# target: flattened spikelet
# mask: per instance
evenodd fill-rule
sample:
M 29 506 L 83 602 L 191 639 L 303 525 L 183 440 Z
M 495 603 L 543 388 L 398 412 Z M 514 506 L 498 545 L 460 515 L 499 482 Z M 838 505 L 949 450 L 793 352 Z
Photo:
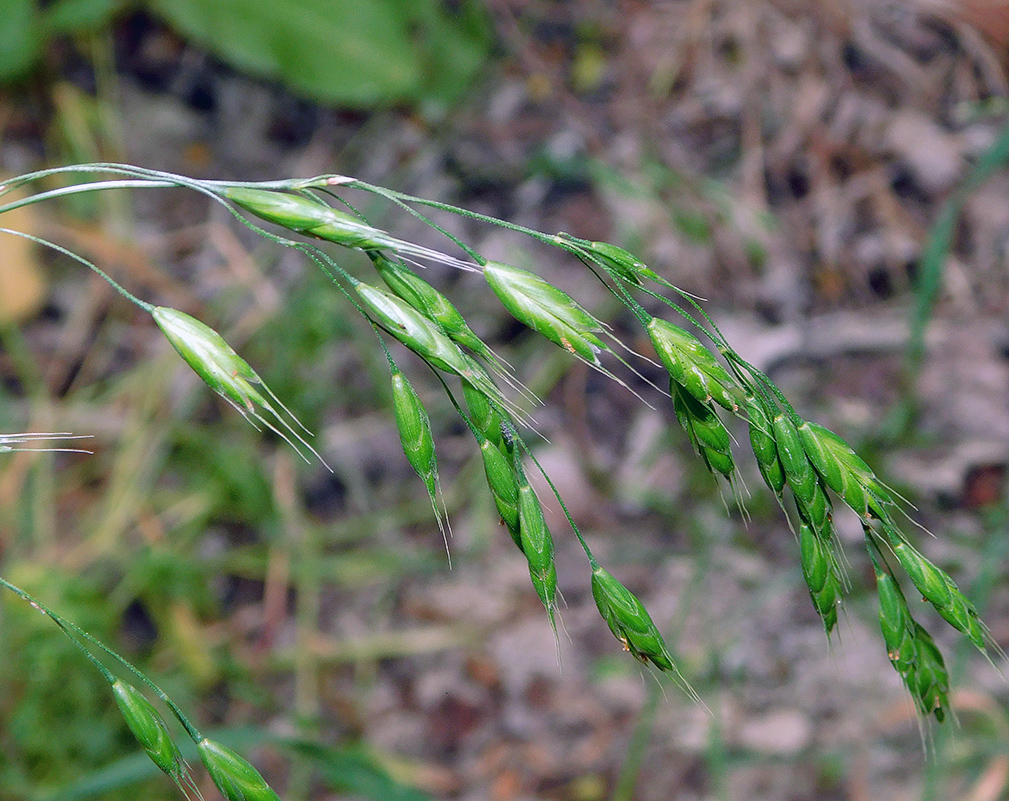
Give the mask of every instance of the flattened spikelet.
M 502 408 L 511 407 L 491 378 L 473 358 L 463 353 L 455 343 L 442 333 L 437 325 L 397 296 L 366 284 L 358 283 L 355 288 L 378 324 L 393 336 L 436 368 L 460 376 Z
M 800 564 L 813 604 L 823 623 L 826 633 L 830 635 L 837 623 L 843 587 L 843 581 L 836 559 L 829 542 L 815 532 L 810 524 L 805 521 L 800 521 L 798 535 L 800 550 Z
M 888 519 L 889 510 L 898 507 L 889 490 L 875 475 L 871 469 L 842 438 L 828 429 L 810 421 L 805 421 L 796 429 L 807 457 L 828 487 L 844 500 L 846 504 L 865 520 L 873 518 Z
M 337 210 L 325 203 L 299 194 L 245 187 L 226 187 L 221 194 L 262 219 L 284 227 L 296 232 L 311 235 L 350 248 L 373 250 L 386 248 L 398 250 L 401 242 L 386 232 L 369 225 L 348 213 Z
M 178 748 L 172 739 L 164 721 L 152 704 L 133 686 L 118 679 L 112 686 L 114 697 L 129 728 L 154 763 L 165 773 L 180 785 L 189 783 L 187 766 Z
M 554 561 L 554 543 L 544 517 L 543 510 L 539 500 L 524 474 L 518 476 L 518 497 L 517 501 L 520 539 L 519 543 L 528 563 L 532 584 L 547 611 L 552 627 L 555 621 L 557 577 Z
M 890 660 L 911 695 L 917 710 L 923 716 L 933 713 L 939 722 L 943 721 L 948 710 L 949 677 L 942 655 L 925 629 L 913 619 L 903 594 L 893 577 L 873 558 L 880 607 L 879 616 L 881 629 Z
M 518 505 L 519 487 L 512 460 L 504 455 L 496 444 L 486 438 L 479 438 L 479 445 L 488 485 L 500 516 L 517 546 L 524 551 L 520 530 L 519 512 Z
M 738 410 L 738 403 L 736 399 L 737 383 L 698 338 L 676 325 L 654 316 L 647 325 L 646 329 L 658 356 L 672 380 L 683 387 L 701 403 L 714 402 L 733 413 Z
M 974 606 L 961 591 L 949 575 L 932 563 L 905 540 L 893 537 L 890 542 L 893 553 L 920 593 L 950 625 L 962 633 L 983 653 L 991 639 Z
M 389 259 L 379 252 L 371 251 L 369 255 L 383 280 L 395 294 L 440 326 L 443 332 L 457 343 L 466 347 L 492 364 L 499 365 L 499 361 L 490 349 L 471 329 L 465 319 L 448 298 L 407 267 Z
M 770 420 L 761 402 L 755 396 L 748 396 L 745 405 L 751 445 L 759 470 L 766 484 L 780 500 L 785 483 L 785 475 L 779 458 Z
M 595 366 L 600 366 L 598 353 L 611 350 L 597 335 L 605 331 L 601 323 L 568 295 L 529 271 L 496 262 L 488 262 L 484 268 L 484 277 L 505 308 L 518 320 L 566 350 Z
M 308 431 L 280 401 L 247 362 L 238 355 L 216 331 L 190 315 L 168 307 L 154 307 L 151 312 L 154 319 L 173 347 L 205 383 L 210 388 L 226 400 L 248 420 L 255 420 L 264 425 L 294 447 L 304 459 L 308 460 L 293 443 L 290 437 L 294 438 L 314 455 L 327 467 L 321 457 L 272 405 L 274 403 L 302 429 Z M 272 423 L 260 413 L 259 408 L 268 411 L 277 425 Z M 266 394 L 262 394 L 257 387 L 261 387 Z
M 813 503 L 819 484 L 818 475 L 806 455 L 794 423 L 783 413 L 779 412 L 772 418 L 772 431 L 780 462 L 787 483 L 801 503 L 808 504 Z
M 205 738 L 197 743 L 198 752 L 211 778 L 223 796 L 229 801 L 280 801 L 279 797 L 255 768 L 246 760 L 230 748 Z
M 591 579 L 592 594 L 600 614 L 614 635 L 633 656 L 643 663 L 651 663 L 662 672 L 670 674 L 689 696 L 700 703 L 700 699 L 673 662 L 664 639 L 642 603 L 621 583 L 607 571 L 594 564 Z
M 665 283 L 658 275 L 627 250 L 606 242 L 589 242 L 581 244 L 585 249 L 595 255 L 610 275 L 639 287 L 643 285 L 643 278 Z
M 434 439 L 428 415 L 412 384 L 398 368 L 392 367 L 392 388 L 394 415 L 400 435 L 401 444 L 408 461 L 424 483 L 441 532 L 446 539 L 446 551 L 448 547 L 446 528 L 447 523 L 443 515 L 444 504 L 441 500 L 441 494 Z
M 709 472 L 718 472 L 730 479 L 734 475 L 735 467 L 731 450 L 731 437 L 712 405 L 698 401 L 694 396 L 688 393 L 678 384 L 671 380 L 670 387 L 676 417 L 686 432 L 696 453 L 701 457 Z

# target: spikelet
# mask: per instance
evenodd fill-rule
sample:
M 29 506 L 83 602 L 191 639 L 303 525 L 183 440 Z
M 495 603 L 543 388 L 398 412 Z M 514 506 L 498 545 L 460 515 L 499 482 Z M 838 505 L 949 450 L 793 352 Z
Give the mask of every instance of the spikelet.
M 555 628 L 557 577 L 554 559 L 554 545 L 551 533 L 546 522 L 541 504 L 523 471 L 517 470 L 518 492 L 517 502 L 519 531 L 519 545 L 527 559 L 532 583 L 549 616 L 551 626 Z
M 458 375 L 502 408 L 512 407 L 485 371 L 473 358 L 462 352 L 458 346 L 444 334 L 436 324 L 397 296 L 366 284 L 358 283 L 354 287 L 380 326 L 427 362 L 440 370 Z
M 591 586 L 593 596 L 600 614 L 614 635 L 633 656 L 643 663 L 650 663 L 663 672 L 669 674 L 690 697 L 700 704 L 700 699 L 673 662 L 664 639 L 640 600 L 612 575 L 597 564 L 592 567 Z
M 800 563 L 813 605 L 822 620 L 826 634 L 830 635 L 837 623 L 844 582 L 834 553 L 828 540 L 816 532 L 808 522 L 800 520 L 798 535 L 800 550 Z
M 440 326 L 443 332 L 458 344 L 466 347 L 495 366 L 500 366 L 500 361 L 485 343 L 471 330 L 465 319 L 448 298 L 407 267 L 387 258 L 380 252 L 370 250 L 369 255 L 378 273 L 393 293 Z
M 481 435 L 478 439 L 487 482 L 500 517 L 517 546 L 524 551 L 521 535 L 518 503 L 519 487 L 512 459 L 504 455 L 498 446 Z
M 751 446 L 761 475 L 767 485 L 780 500 L 785 483 L 785 477 L 774 438 L 771 423 L 762 403 L 752 395 L 747 397 L 745 404 Z
M 879 615 L 881 629 L 890 660 L 911 695 L 917 710 L 923 717 L 933 713 L 939 722 L 943 721 L 949 709 L 949 675 L 942 656 L 931 637 L 924 628 L 913 619 L 903 593 L 892 576 L 873 557 L 880 606 Z
M 905 540 L 889 530 L 891 550 L 920 593 L 952 627 L 964 634 L 980 651 L 985 652 L 991 639 L 974 606 L 966 597 L 947 573 L 932 563 Z
M 897 508 L 897 504 L 890 491 L 875 475 L 871 469 L 840 436 L 824 427 L 809 421 L 805 421 L 797 427 L 797 433 L 807 457 L 828 487 L 840 497 L 865 521 L 876 517 L 888 521 L 890 509 Z
M 401 444 L 408 461 L 424 483 L 448 552 L 447 532 L 451 530 L 443 513 L 444 504 L 441 493 L 434 438 L 428 415 L 412 384 L 396 366 L 392 364 L 392 391 L 394 415 L 400 435 Z
M 609 274 L 614 277 L 639 287 L 643 285 L 644 278 L 665 284 L 664 280 L 627 250 L 606 242 L 579 242 L 580 246 L 595 256 Z
M 232 186 L 222 190 L 222 194 L 233 202 L 264 220 L 271 222 L 299 233 L 308 234 L 350 248 L 369 250 L 386 248 L 395 250 L 400 243 L 397 239 L 386 232 L 369 225 L 348 213 L 340 211 L 318 200 L 298 194 L 253 188 Z
M 399 239 L 351 214 L 336 209 L 316 198 L 294 193 L 248 187 L 231 186 L 219 189 L 220 194 L 260 218 L 301 234 L 308 235 L 346 247 L 368 251 L 389 250 L 403 256 L 421 258 L 467 270 L 476 270 L 473 265 L 446 254 Z
M 227 801 L 280 801 L 279 797 L 255 768 L 246 760 L 234 751 L 216 742 L 204 738 L 197 743 L 198 753 L 215 785 Z
M 714 402 L 732 412 L 738 411 L 738 403 L 736 399 L 737 387 L 735 380 L 698 338 L 676 325 L 654 316 L 645 327 L 659 357 L 671 379 L 682 386 L 701 403 Z
M 274 403 L 302 429 L 308 431 L 274 394 L 247 362 L 238 355 L 217 332 L 195 318 L 178 310 L 165 307 L 153 307 L 150 313 L 173 347 L 208 386 L 227 401 L 248 420 L 258 421 L 286 441 L 307 461 L 307 457 L 295 446 L 290 437 L 294 437 L 329 469 L 322 458 L 274 407 Z M 270 413 L 276 425 L 262 415 L 260 409 Z
M 112 685 L 113 695 L 129 728 L 154 763 L 175 782 L 187 797 L 193 791 L 199 798 L 199 792 L 192 780 L 189 769 L 177 746 L 171 738 L 164 720 L 148 699 L 133 686 L 121 680 L 116 680 Z
M 605 330 L 601 323 L 566 294 L 529 271 L 496 262 L 488 262 L 484 268 L 484 277 L 503 305 L 515 318 L 556 344 L 594 366 L 601 367 L 598 354 L 611 349 L 597 336 Z
M 731 440 L 729 433 L 711 404 L 701 402 L 671 379 L 670 386 L 674 409 L 677 419 L 686 432 L 696 453 L 700 456 L 709 472 L 718 472 L 731 479 L 735 471 L 735 467 L 730 446 Z

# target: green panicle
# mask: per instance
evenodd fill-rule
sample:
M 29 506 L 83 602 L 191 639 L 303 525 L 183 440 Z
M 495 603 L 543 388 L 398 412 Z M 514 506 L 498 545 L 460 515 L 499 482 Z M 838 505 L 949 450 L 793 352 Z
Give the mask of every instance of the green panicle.
M 709 472 L 718 472 L 730 479 L 734 473 L 735 467 L 731 451 L 731 437 L 712 405 L 700 402 L 674 381 L 670 380 L 670 391 L 676 416 L 681 425 L 687 433 L 695 452 L 702 458 Z
M 252 765 L 233 750 L 211 740 L 204 738 L 198 742 L 197 747 L 201 759 L 214 783 L 227 801 L 280 801 L 279 797 Z
M 736 412 L 739 406 L 736 398 L 737 384 L 728 372 L 698 338 L 676 325 L 654 316 L 647 325 L 646 329 L 657 354 L 672 380 L 686 389 L 690 394 L 703 403 L 714 402 L 731 412 Z
M 552 537 L 545 520 L 541 504 L 527 478 L 523 474 L 518 477 L 518 494 L 519 544 L 527 560 L 533 585 L 546 609 L 553 625 L 556 604 L 557 576 L 554 561 L 554 546 Z
M 368 250 L 387 249 L 398 250 L 402 243 L 386 232 L 369 225 L 353 215 L 338 210 L 321 201 L 297 194 L 243 187 L 228 187 L 222 190 L 223 195 L 248 211 L 263 219 L 296 232 L 309 235 L 347 247 Z
M 441 327 L 443 333 L 459 344 L 468 348 L 495 365 L 499 361 L 485 344 L 469 327 L 465 319 L 448 298 L 407 267 L 386 257 L 378 251 L 369 251 L 369 255 L 379 274 L 392 292 Z
M 185 763 L 178 748 L 172 739 L 164 721 L 152 704 L 133 686 L 118 679 L 112 686 L 113 694 L 130 730 L 155 764 L 165 773 L 178 782 L 182 781 L 188 774 Z
M 591 364 L 600 366 L 598 353 L 611 350 L 597 335 L 605 330 L 600 322 L 575 302 L 570 296 L 528 271 L 497 262 L 488 262 L 483 269 L 484 277 L 503 305 L 515 318 L 551 341 Z

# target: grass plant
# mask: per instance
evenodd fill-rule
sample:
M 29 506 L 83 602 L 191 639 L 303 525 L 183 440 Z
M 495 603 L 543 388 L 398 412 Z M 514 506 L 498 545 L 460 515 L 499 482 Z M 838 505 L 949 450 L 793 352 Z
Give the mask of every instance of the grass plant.
M 705 468 L 739 497 L 738 454 L 727 424 L 737 417 L 748 426 L 750 451 L 796 534 L 798 559 L 814 608 L 830 637 L 849 586 L 833 523 L 834 503 L 850 506 L 862 522 L 879 600 L 879 619 L 885 647 L 919 714 L 943 722 L 951 712 L 949 672 L 932 636 L 913 618 L 900 582 L 913 587 L 945 621 L 990 659 L 1002 656 L 973 605 L 948 574 L 923 556 L 907 538 L 908 507 L 836 433 L 803 419 L 772 380 L 741 357 L 692 296 L 675 288 L 629 252 L 610 244 L 541 232 L 443 203 L 415 197 L 339 175 L 252 184 L 200 180 L 121 164 L 92 164 L 41 171 L 10 180 L 0 190 L 0 214 L 29 204 L 118 189 L 189 189 L 223 206 L 248 228 L 275 244 L 298 251 L 319 268 L 345 312 L 362 316 L 390 367 L 393 415 L 407 462 L 422 480 L 448 547 L 448 505 L 443 497 L 431 420 L 419 393 L 394 360 L 390 348 L 396 340 L 434 373 L 481 456 L 488 490 L 506 530 L 528 561 L 530 581 L 556 633 L 558 601 L 555 541 L 532 480 L 541 473 L 584 553 L 589 570 L 588 584 L 603 622 L 625 650 L 700 702 L 645 606 L 598 561 L 528 443 L 538 434 L 526 406 L 535 401 L 453 305 L 415 271 L 420 263 L 437 263 L 481 275 L 514 320 L 625 387 L 618 371 L 635 371 L 631 360 L 641 357 L 665 369 L 671 407 Z M 575 299 L 533 272 L 486 258 L 456 238 L 448 237 L 447 253 L 401 239 L 363 219 L 351 201 L 362 192 L 404 208 L 442 234 L 446 232 L 426 215 L 429 208 L 504 228 L 562 250 L 586 266 L 638 323 L 653 352 L 635 353 Z M 106 679 L 129 728 L 156 765 L 190 796 L 200 792 L 166 725 L 142 692 L 110 671 L 99 657 L 109 659 L 165 704 L 195 747 L 214 784 L 229 801 L 276 800 L 277 795 L 243 756 L 205 737 L 163 690 L 119 654 L 7 581 L 2 585 L 42 611 L 88 657 Z M 189 313 L 139 299 L 94 263 L 51 242 L 29 236 L 88 267 L 152 319 L 195 375 L 255 426 L 271 430 L 305 459 L 324 461 L 325 449 L 223 336 Z M 45 437 L 68 438 L 67 434 L 14 434 L 0 436 L 0 453 L 34 447 Z M 349 270 L 339 248 L 366 252 L 376 274 L 360 275 Z M 3 203 L 10 191 L 39 186 L 37 193 Z M 388 289 L 368 283 L 377 276 Z

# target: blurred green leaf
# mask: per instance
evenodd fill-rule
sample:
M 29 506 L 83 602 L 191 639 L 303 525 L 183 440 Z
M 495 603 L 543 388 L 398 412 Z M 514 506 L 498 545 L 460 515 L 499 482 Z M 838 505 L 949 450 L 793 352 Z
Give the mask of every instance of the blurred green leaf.
M 473 14 L 454 16 L 423 0 L 292 0 L 280 3 L 257 0 L 150 0 L 149 7 L 180 31 L 238 67 L 263 76 L 281 80 L 296 91 L 321 101 L 358 106 L 415 100 L 426 94 L 451 96 L 459 91 L 478 65 L 486 48 L 486 29 Z

